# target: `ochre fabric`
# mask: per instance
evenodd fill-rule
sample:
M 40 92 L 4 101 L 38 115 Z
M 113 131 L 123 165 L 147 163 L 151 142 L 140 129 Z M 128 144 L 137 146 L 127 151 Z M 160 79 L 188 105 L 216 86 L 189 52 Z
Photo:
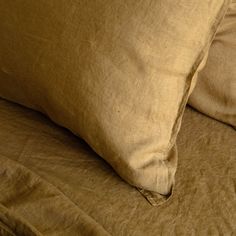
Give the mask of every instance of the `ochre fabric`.
M 27 0 L 23 1 L 0 1 L 0 96 L 43 112 L 59 124 L 69 129 L 81 137 L 118 172 L 120 176 L 134 186 L 168 195 L 173 184 L 177 161 L 175 141 L 179 128 L 182 114 L 187 100 L 192 79 L 208 48 L 216 29 L 228 6 L 228 0 L 158 0 L 154 1 L 144 0 L 114 0 L 110 1 L 98 0 L 94 1 L 82 0 Z
M 102 235 L 123 236 L 155 236 L 159 235 L 170 236 L 176 235 L 185 236 L 193 235 L 208 236 L 222 235 L 226 236 L 236 234 L 236 195 L 235 191 L 236 181 L 236 131 L 229 126 L 201 114 L 187 107 L 183 120 L 181 129 L 177 141 L 180 158 L 176 175 L 176 182 L 172 197 L 164 205 L 153 207 L 149 204 L 136 189 L 126 183 L 97 155 L 81 140 L 66 130 L 58 127 L 41 115 L 28 109 L 0 100 L 0 235 L 55 236 Z
M 197 84 L 192 95 L 190 97 L 189 104 L 200 111 L 214 118 L 236 127 L 236 1 L 233 0 L 228 10 L 226 15 L 219 28 L 209 51 L 209 56 L 205 68 L 199 74 Z

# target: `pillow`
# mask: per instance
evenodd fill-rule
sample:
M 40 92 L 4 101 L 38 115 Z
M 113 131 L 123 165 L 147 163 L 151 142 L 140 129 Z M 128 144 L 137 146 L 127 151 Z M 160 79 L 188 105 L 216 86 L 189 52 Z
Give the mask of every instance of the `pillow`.
M 165 195 L 169 194 L 173 185 L 177 162 L 177 155 L 175 140 L 179 130 L 182 116 L 188 97 L 193 75 L 197 73 L 199 65 L 208 49 L 216 29 L 228 6 L 228 0 L 158 0 L 154 1 L 144 0 L 114 0 L 110 1 L 100 0 L 93 1 L 83 0 L 55 0 L 21 1 L 1 1 L 0 28 L 0 96 L 40 111 L 46 114 L 53 120 L 81 137 L 102 157 L 113 167 L 122 178 L 136 187 Z
M 192 95 L 191 95 L 188 103 L 198 110 L 214 118 L 236 127 L 236 0 L 233 0 L 218 30 L 209 52 L 209 56 L 205 67 L 199 74 L 197 84 Z

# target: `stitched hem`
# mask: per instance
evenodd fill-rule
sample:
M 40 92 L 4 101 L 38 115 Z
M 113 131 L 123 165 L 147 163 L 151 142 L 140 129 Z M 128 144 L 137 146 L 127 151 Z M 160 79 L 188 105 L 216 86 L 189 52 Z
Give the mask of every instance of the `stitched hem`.
M 211 27 L 208 38 L 204 46 L 200 52 L 188 76 L 187 75 L 184 91 L 183 97 L 180 103 L 175 122 L 172 129 L 171 136 L 167 150 L 168 155 L 174 144 L 175 144 L 177 135 L 180 128 L 181 123 L 183 114 L 190 94 L 190 90 L 192 82 L 192 80 L 197 72 L 198 72 L 198 69 L 202 62 L 205 56 L 208 51 L 217 31 L 218 28 L 226 13 L 228 8 L 231 1 L 232 0 L 225 0 L 224 3 L 220 9 L 218 14 L 215 19 Z M 152 206 L 159 206 L 168 201 L 173 197 L 174 188 L 174 184 L 173 184 L 169 195 L 162 195 L 158 193 L 138 188 L 139 192 L 147 199 Z

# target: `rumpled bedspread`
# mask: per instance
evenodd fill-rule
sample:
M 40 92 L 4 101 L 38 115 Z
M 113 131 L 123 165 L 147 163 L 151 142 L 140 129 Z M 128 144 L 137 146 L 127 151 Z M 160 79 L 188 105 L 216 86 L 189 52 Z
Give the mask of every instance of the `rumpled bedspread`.
M 124 182 L 103 160 L 90 149 L 86 143 L 66 130 L 54 124 L 41 114 L 6 101 L 0 100 L 0 236 L 31 235 L 62 236 L 86 235 L 90 236 L 97 235 L 134 236 L 183 235 L 236 235 L 236 131 L 231 127 L 203 115 L 190 108 L 186 109 L 180 133 L 177 140 L 179 153 L 178 170 L 173 194 L 169 200 L 160 206 L 156 207 L 151 206 L 137 190 Z

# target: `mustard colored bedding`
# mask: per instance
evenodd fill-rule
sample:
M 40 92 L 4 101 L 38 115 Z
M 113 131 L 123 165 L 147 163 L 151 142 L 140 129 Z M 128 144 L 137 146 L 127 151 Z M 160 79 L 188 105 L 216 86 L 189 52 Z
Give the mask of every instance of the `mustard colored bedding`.
M 236 128 L 236 0 L 232 0 L 228 10 L 219 28 L 218 29 L 209 51 L 209 56 L 205 67 L 199 74 L 197 84 L 189 100 L 189 104 L 198 110 L 214 118 L 229 124 Z
M 31 107 L 46 114 L 57 123 L 69 129 L 87 142 L 93 150 L 106 160 L 123 179 L 134 186 L 163 195 L 169 195 L 174 184 L 177 165 L 176 137 L 180 128 L 182 117 L 188 98 L 193 76 L 197 74 L 202 65 L 202 61 L 207 53 L 217 28 L 228 8 L 229 0 L 107 0 L 35 0 L 13 1 L 0 1 L 0 97 Z
M 0 236 L 22 235 L 33 236 L 66 236 L 89 235 L 104 236 L 108 235 L 119 236 L 136 236 L 179 235 L 183 236 L 196 235 L 206 236 L 211 235 L 234 235 L 236 231 L 236 178 L 236 133 L 234 129 L 222 123 L 207 117 L 189 108 L 185 112 L 180 133 L 177 140 L 179 154 L 180 156 L 176 177 L 176 185 L 172 196 L 166 203 L 156 207 L 151 206 L 136 189 L 126 183 L 84 142 L 66 130 L 57 126 L 40 114 L 15 104 L 0 100 Z

